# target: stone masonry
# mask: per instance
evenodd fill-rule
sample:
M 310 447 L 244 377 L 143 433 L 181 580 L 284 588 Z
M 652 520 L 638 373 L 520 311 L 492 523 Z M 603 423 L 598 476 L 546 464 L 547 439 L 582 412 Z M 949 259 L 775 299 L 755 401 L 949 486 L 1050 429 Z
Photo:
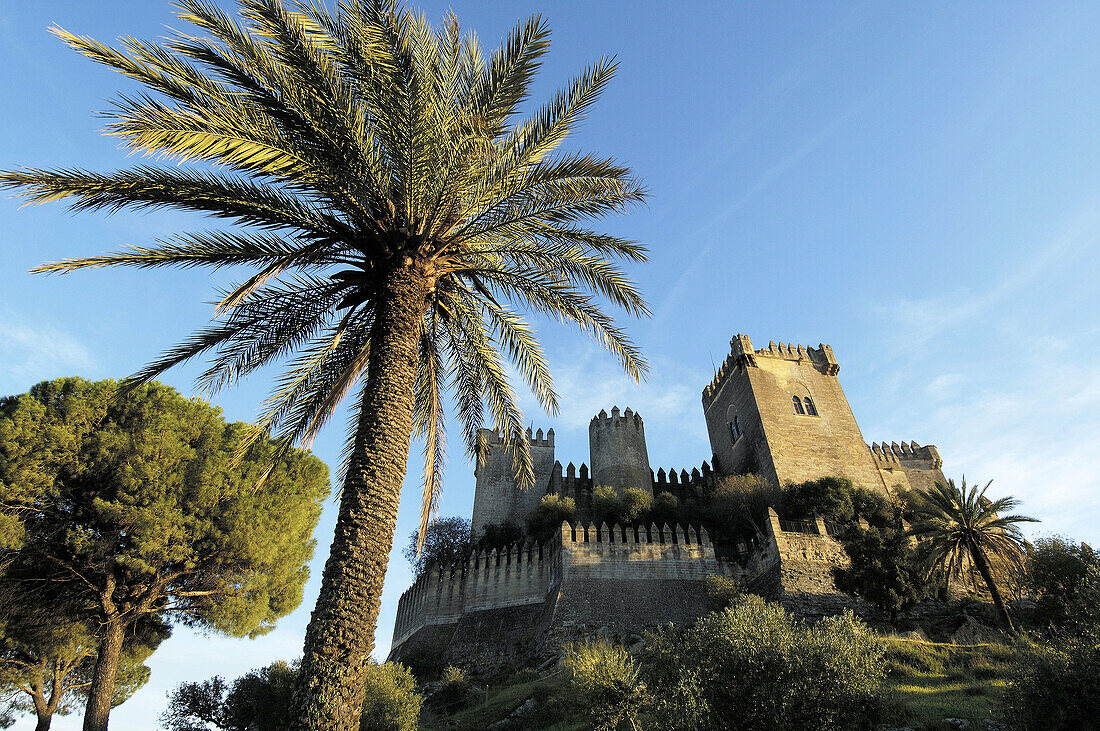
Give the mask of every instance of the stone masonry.
M 589 425 L 590 464 L 564 466 L 554 458 L 554 431 L 527 433 L 535 468 L 536 488 L 522 491 L 517 487 L 505 438 L 487 429 L 482 432 L 489 449 L 477 462 L 472 525 L 476 536 L 488 525 L 510 520 L 521 525 L 546 493 L 575 499 L 582 524 L 563 524 L 559 535 L 541 546 L 533 543 L 472 555 L 466 563 L 431 567 L 400 598 L 390 658 L 398 660 L 426 642 L 453 664 L 482 669 L 528 661 L 551 641 L 608 630 L 628 637 L 656 624 L 691 622 L 710 609 L 703 585 L 707 576 L 732 576 L 749 590 L 778 601 L 803 616 L 831 615 L 852 603 L 832 585 L 832 568 L 847 561 L 841 545 L 830 536 L 841 528 L 823 522 L 785 523 L 772 508 L 760 534 L 717 547 L 701 526 L 596 526 L 590 522 L 592 488 L 606 484 L 620 492 L 633 486 L 656 494 L 669 491 L 683 501 L 701 497 L 721 476 L 757 472 L 777 491 L 782 485 L 829 476 L 848 477 L 855 485 L 874 490 L 925 489 L 944 479 L 938 449 L 913 442 L 866 444 L 839 382 L 839 365 L 830 346 L 770 345 L 756 350 L 745 334 L 734 337 L 730 353 L 701 396 L 713 460 L 690 470 L 651 470 L 641 416 L 630 409 L 599 413 Z

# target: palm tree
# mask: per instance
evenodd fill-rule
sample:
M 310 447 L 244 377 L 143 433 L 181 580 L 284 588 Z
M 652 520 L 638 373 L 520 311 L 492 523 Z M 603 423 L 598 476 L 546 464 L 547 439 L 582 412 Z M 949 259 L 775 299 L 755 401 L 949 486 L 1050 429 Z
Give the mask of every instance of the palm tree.
M 958 488 L 951 479 L 946 484 L 938 483 L 926 492 L 915 492 L 919 500 L 915 510 L 916 521 L 910 529 L 911 535 L 923 541 L 922 550 L 930 573 L 940 568 L 951 578 L 970 573 L 970 568 L 976 568 L 990 593 L 1002 625 L 1010 634 L 1015 631 L 991 569 L 991 559 L 1019 569 L 1023 566 L 1025 540 L 1017 524 L 1027 522 L 1039 522 L 1033 518 L 1006 513 L 1017 506 L 1018 501 L 1011 496 L 992 501 L 984 496 L 992 481 L 979 490 L 975 485 L 968 490 L 964 479 Z
M 63 272 L 102 266 L 254 267 L 251 277 L 221 295 L 214 321 L 128 379 L 131 387 L 201 353 L 211 359 L 198 384 L 210 393 L 274 362 L 285 367 L 257 421 L 257 433 L 272 433 L 286 445 L 308 442 L 355 388 L 354 422 L 344 456 L 338 521 L 318 600 L 308 628 L 295 707 L 297 728 L 354 729 L 362 701 L 361 675 L 370 655 L 411 436 L 425 440 L 421 536 L 440 492 L 448 392 L 471 457 L 487 447 L 478 437 L 485 410 L 505 439 L 521 485 L 534 481 L 524 424 L 504 363 L 511 362 L 544 408 L 555 413 L 558 401 L 542 350 L 521 309 L 577 326 L 613 353 L 629 375 L 640 379 L 647 367 L 639 351 L 605 311 L 606 301 L 637 317 L 649 314 L 644 301 L 617 261 L 645 262 L 645 247 L 586 227 L 585 221 L 622 211 L 645 198 L 643 189 L 628 169 L 607 158 L 557 151 L 612 77 L 616 63 L 600 59 L 530 117 L 517 118 L 548 45 L 549 29 L 539 16 L 521 23 L 489 58 L 451 13 L 438 30 L 393 0 L 341 0 L 334 13 L 306 0 L 287 7 L 279 0 L 240 0 L 242 21 L 228 17 L 210 0 L 179 0 L 179 17 L 204 31 L 206 38 L 179 33 L 157 45 L 126 38 L 120 51 L 55 28 L 75 50 L 140 82 L 152 93 L 117 98 L 107 131 L 133 150 L 194 166 L 142 166 L 106 174 L 74 170 L 0 172 L 0 187 L 16 188 L 34 203 L 69 198 L 72 210 L 169 209 L 203 212 L 241 225 L 230 231 L 184 233 L 121 252 L 48 264 L 36 271 Z M 106 728 L 106 715 L 88 726 Z

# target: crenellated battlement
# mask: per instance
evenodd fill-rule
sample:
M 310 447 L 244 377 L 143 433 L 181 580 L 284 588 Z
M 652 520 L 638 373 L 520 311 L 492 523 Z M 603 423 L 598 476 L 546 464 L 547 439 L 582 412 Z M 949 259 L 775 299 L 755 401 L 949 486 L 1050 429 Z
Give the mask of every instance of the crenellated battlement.
M 939 469 L 943 464 L 937 448 L 933 445 L 920 446 L 914 441 L 908 442 L 902 442 L 881 443 L 875 442 L 868 446 L 876 465 L 888 469 L 900 467 L 915 467 L 927 469 Z M 926 465 L 916 465 L 917 461 L 927 463 Z
M 709 492 L 714 487 L 716 476 L 708 462 L 703 461 L 701 468 L 695 467 L 690 473 L 683 468 L 678 472 L 674 469 L 667 470 L 660 468 L 653 477 L 653 494 L 656 495 L 661 492 L 668 492 L 674 495 L 682 502 L 689 499 L 696 499 Z
M 526 440 L 531 446 L 550 447 L 554 447 L 554 431 L 551 427 L 545 434 L 541 428 L 533 433 L 531 427 L 528 427 L 525 433 Z M 481 432 L 488 446 L 499 445 L 505 444 L 507 440 L 504 434 L 490 429 L 482 429 Z
M 836 360 L 831 346 L 827 344 L 819 344 L 817 348 L 800 344 L 770 342 L 767 348 L 755 349 L 747 335 L 737 334 L 731 341 L 730 353 L 716 371 L 712 380 L 704 389 L 703 394 L 704 407 L 709 405 L 720 386 L 733 371 L 757 366 L 757 357 L 775 358 L 799 362 L 809 362 L 819 367 L 827 375 L 834 376 L 839 373 L 839 365 Z
M 590 429 L 594 427 L 629 427 L 639 431 L 643 428 L 643 421 L 640 414 L 628 407 L 620 415 L 620 410 L 618 406 L 613 406 L 610 416 L 605 410 L 601 410 L 598 415 L 594 416 L 590 423 Z
M 561 580 L 561 539 L 556 536 L 544 544 L 531 542 L 488 551 L 476 551 L 465 561 L 447 565 L 435 564 L 428 568 L 400 598 L 394 632 L 393 645 L 397 646 L 424 626 L 450 624 L 458 621 L 464 613 L 486 609 L 538 604 L 545 601 L 547 593 Z

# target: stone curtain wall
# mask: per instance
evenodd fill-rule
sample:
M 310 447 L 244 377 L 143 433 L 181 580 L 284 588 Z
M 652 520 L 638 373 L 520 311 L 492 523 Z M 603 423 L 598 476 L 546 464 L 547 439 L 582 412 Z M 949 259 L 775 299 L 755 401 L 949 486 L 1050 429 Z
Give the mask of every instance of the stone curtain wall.
M 638 632 L 643 628 L 671 622 L 681 625 L 689 623 L 711 609 L 703 584 L 705 577 L 723 572 L 706 531 L 689 527 L 651 526 L 629 527 L 562 524 L 563 560 L 562 581 L 558 594 L 554 625 L 580 634 L 607 629 L 624 632 Z
M 425 626 L 455 624 L 464 614 L 487 609 L 541 604 L 561 580 L 561 541 L 555 540 L 541 546 L 531 543 L 524 547 L 514 546 L 502 551 L 475 552 L 466 563 L 447 566 L 433 565 L 404 593 L 399 601 L 392 645 L 396 648 Z

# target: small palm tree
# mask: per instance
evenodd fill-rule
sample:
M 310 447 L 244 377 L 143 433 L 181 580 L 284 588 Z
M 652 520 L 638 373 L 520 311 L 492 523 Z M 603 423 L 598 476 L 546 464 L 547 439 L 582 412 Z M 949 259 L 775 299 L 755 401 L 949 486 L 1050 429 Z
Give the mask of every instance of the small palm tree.
M 142 83 L 151 93 L 118 98 L 107 131 L 132 150 L 198 166 L 144 166 L 113 173 L 29 170 L 0 173 L 0 187 L 21 189 L 32 203 L 71 198 L 73 210 L 170 209 L 197 211 L 244 226 L 232 231 L 180 233 L 151 246 L 46 265 L 38 271 L 63 272 L 100 266 L 252 267 L 251 277 L 221 296 L 214 321 L 129 379 L 130 387 L 202 353 L 212 359 L 199 384 L 209 393 L 273 362 L 286 367 L 258 421 L 258 433 L 273 433 L 287 445 L 311 440 L 348 394 L 359 388 L 347 450 L 335 536 L 307 634 L 295 705 L 295 728 L 355 729 L 363 699 L 361 676 L 370 656 L 411 436 L 426 442 L 421 537 L 439 499 L 446 393 L 450 391 L 471 457 L 487 448 L 479 435 L 486 406 L 494 427 L 504 435 L 521 485 L 534 482 L 524 425 L 503 361 L 510 360 L 545 409 L 556 412 L 557 399 L 542 349 L 519 309 L 577 326 L 611 351 L 635 380 L 646 371 L 642 355 L 603 309 L 604 300 L 637 317 L 648 314 L 644 300 L 615 260 L 645 261 L 643 246 L 586 227 L 585 222 L 636 204 L 645 194 L 628 169 L 609 159 L 556 152 L 612 77 L 616 63 L 601 59 L 528 119 L 517 118 L 548 45 L 548 27 L 538 16 L 521 23 L 489 58 L 450 14 L 439 31 L 392 0 L 340 0 L 334 13 L 313 1 L 240 0 L 243 24 L 225 14 L 210 0 L 178 0 L 179 16 L 209 36 L 177 35 L 158 45 L 125 38 L 123 51 L 55 29 L 56 34 L 81 53 Z M 85 728 L 106 728 L 106 715 Z
M 959 487 L 950 479 L 946 484 L 938 483 L 929 491 L 916 493 L 920 503 L 915 507 L 916 521 L 910 529 L 911 535 L 923 541 L 922 550 L 930 573 L 942 568 L 949 578 L 967 574 L 973 568 L 979 572 L 992 598 L 1002 625 L 1010 634 L 1015 631 L 990 566 L 992 559 L 1018 569 L 1023 565 L 1025 540 L 1018 526 L 1021 522 L 1039 522 L 1031 517 L 1005 513 L 1017 507 L 1018 501 L 1011 496 L 992 501 L 984 496 L 992 481 L 979 490 L 975 485 L 968 490 L 964 479 Z

